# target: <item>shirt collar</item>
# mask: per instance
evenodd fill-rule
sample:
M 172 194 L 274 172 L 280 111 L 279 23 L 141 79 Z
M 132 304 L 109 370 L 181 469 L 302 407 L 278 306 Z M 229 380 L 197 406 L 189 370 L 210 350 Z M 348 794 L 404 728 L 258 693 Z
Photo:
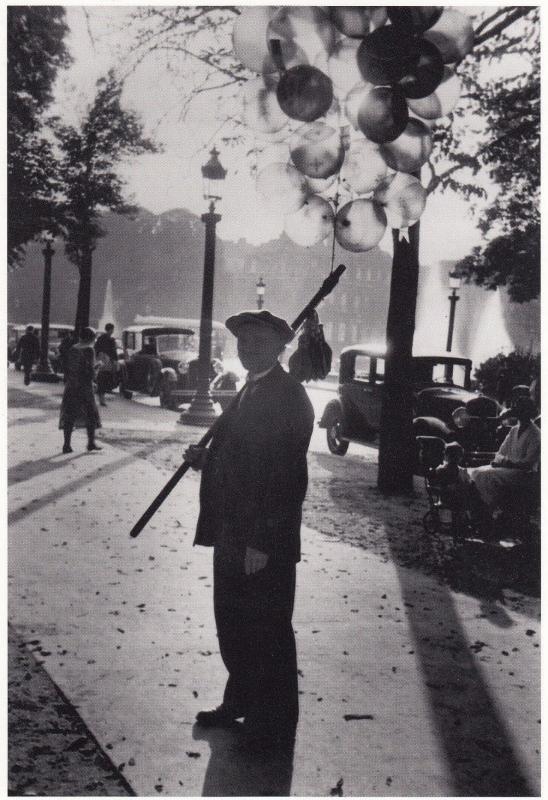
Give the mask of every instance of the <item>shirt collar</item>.
M 266 370 L 259 373 L 251 374 L 253 373 L 248 373 L 246 380 L 246 383 L 256 383 L 270 373 L 277 367 L 279 362 L 276 362 L 272 367 Z

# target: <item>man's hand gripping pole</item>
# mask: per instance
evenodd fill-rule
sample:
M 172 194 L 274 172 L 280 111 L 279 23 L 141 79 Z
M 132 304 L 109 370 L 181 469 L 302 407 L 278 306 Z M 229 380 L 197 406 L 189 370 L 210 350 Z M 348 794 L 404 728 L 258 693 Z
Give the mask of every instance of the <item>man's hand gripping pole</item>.
M 137 537 L 161 505 L 190 467 L 189 463 L 183 462 L 159 493 L 134 526 L 130 532 L 130 537 Z M 324 280 L 318 291 L 290 326 L 296 332 L 321 301 L 332 292 L 346 268 L 342 263 Z M 201 448 L 206 447 L 215 434 L 222 418 L 238 399 L 241 389 L 227 408 L 200 440 L 197 446 Z

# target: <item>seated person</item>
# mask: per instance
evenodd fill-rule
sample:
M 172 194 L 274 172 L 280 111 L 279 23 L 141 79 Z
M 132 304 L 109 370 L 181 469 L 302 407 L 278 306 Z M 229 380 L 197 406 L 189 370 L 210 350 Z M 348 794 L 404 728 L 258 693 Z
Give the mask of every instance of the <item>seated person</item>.
M 536 413 L 536 408 L 530 397 L 520 396 L 515 399 L 514 404 L 506 414 L 517 419 L 518 423 L 512 427 L 500 447 L 491 464 L 470 470 L 470 476 L 476 487 L 483 502 L 491 512 L 506 508 L 520 496 L 526 496 L 534 484 L 534 477 L 539 468 L 540 454 L 540 430 L 531 422 Z

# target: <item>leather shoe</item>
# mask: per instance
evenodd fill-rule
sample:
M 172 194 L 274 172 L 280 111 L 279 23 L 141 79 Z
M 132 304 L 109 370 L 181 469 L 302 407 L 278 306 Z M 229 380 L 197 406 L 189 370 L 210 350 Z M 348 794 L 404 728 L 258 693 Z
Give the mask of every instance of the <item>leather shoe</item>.
M 200 711 L 196 716 L 196 722 L 203 727 L 232 727 L 239 716 L 243 716 L 230 711 L 224 706 L 220 704 L 216 709 L 205 711 Z

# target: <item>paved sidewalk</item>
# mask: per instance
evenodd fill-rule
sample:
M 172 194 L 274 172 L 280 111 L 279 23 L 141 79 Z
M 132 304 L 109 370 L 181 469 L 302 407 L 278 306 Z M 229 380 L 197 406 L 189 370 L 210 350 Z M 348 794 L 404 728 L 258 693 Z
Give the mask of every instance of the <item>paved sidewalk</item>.
M 123 796 L 133 795 L 132 790 L 85 726 L 75 710 L 51 680 L 40 664 L 41 648 L 37 640 L 20 641 L 10 627 L 8 633 L 8 694 L 9 698 L 8 719 L 8 791 L 10 796 L 18 795 Z
M 46 670 L 77 711 L 138 795 L 328 795 L 332 792 L 355 796 L 530 795 L 539 793 L 539 671 L 538 625 L 516 613 L 487 614 L 474 598 L 452 593 L 438 582 L 360 549 L 326 539 L 311 529 L 303 530 L 303 559 L 298 572 L 298 598 L 295 616 L 300 666 L 301 717 L 293 762 L 256 762 L 236 749 L 236 733 L 200 731 L 193 723 L 197 710 L 218 704 L 225 678 L 214 629 L 211 592 L 211 551 L 191 546 L 198 507 L 198 475 L 188 474 L 136 541 L 128 536 L 132 524 L 167 480 L 168 473 L 146 462 L 147 446 L 138 459 L 106 444 L 102 453 L 84 454 L 84 434 L 75 434 L 75 453 L 60 456 L 55 404 L 48 404 L 39 390 L 34 408 L 12 408 L 9 447 L 10 487 L 9 522 L 10 623 L 22 638 L 40 642 Z

